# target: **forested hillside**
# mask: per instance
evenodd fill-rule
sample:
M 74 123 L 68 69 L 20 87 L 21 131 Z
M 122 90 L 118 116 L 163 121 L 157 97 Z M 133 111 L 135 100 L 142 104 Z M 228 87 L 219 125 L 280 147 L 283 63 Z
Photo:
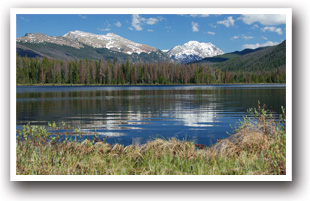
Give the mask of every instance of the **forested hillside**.
M 192 64 L 188 65 L 165 62 L 149 63 L 144 62 L 132 63 L 128 60 L 124 62 L 105 60 L 100 59 L 98 60 L 77 59 L 72 61 L 50 59 L 46 57 L 41 58 L 39 57 L 34 58 L 22 57 L 17 56 L 16 65 L 17 75 L 17 84 L 210 84 L 233 83 L 285 83 L 285 77 L 286 75 L 285 68 L 277 68 L 267 71 L 265 70 L 253 72 L 241 71 L 230 71 L 199 64 Z
M 216 68 L 219 68 L 223 70 L 234 71 L 243 71 L 250 72 L 265 71 L 272 70 L 278 68 L 285 69 L 286 63 L 286 41 L 283 41 L 282 43 L 276 46 L 272 46 L 267 48 L 260 49 L 259 51 L 255 51 L 241 56 L 230 59 L 224 62 L 213 64 L 212 66 Z
M 218 63 L 222 62 L 235 58 L 248 54 L 254 52 L 259 51 L 263 49 L 267 48 L 269 47 L 259 47 L 261 48 L 251 49 L 245 49 L 241 51 L 236 51 L 228 53 L 225 54 L 212 57 L 208 57 L 198 61 L 192 62 L 193 63 L 205 64 L 209 64 L 209 65 Z

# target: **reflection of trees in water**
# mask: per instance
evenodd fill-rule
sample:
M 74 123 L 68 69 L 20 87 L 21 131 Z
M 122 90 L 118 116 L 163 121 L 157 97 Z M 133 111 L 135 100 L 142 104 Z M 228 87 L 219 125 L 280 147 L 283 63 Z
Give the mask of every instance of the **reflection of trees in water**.
M 55 92 L 25 93 L 17 93 L 17 121 L 28 121 L 32 120 L 49 121 L 66 121 L 72 124 L 90 124 L 96 126 L 104 125 L 113 127 L 122 124 L 130 124 L 130 120 L 141 121 L 146 118 L 159 117 L 160 114 L 163 118 L 179 118 L 185 125 L 198 127 L 207 125 L 198 123 L 213 122 L 216 114 L 220 111 L 234 111 L 239 110 L 244 113 L 248 108 L 257 107 L 257 101 L 267 105 L 279 112 L 280 106 L 285 105 L 285 89 L 254 88 L 213 88 L 203 89 L 194 87 L 189 90 L 183 90 L 179 89 L 175 90 L 125 90 L 77 91 Z

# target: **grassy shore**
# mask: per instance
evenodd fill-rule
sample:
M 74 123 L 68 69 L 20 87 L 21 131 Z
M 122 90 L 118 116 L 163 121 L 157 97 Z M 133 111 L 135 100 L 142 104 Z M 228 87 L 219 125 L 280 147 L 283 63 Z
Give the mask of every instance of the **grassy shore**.
M 72 141 L 65 141 L 61 143 L 56 143 L 55 138 L 51 138 L 48 131 L 44 127 L 30 126 L 25 126 L 23 130 L 18 133 L 16 144 L 17 157 L 16 162 L 16 170 L 18 175 L 281 175 L 286 174 L 286 146 L 285 113 L 276 119 L 273 115 L 263 108 L 258 107 L 258 109 L 250 110 L 255 118 L 244 118 L 234 134 L 229 137 L 218 142 L 210 147 L 203 147 L 187 141 L 182 141 L 172 138 L 168 140 L 158 139 L 149 142 L 143 145 L 135 145 L 125 146 L 117 144 L 113 146 L 103 141 L 98 142 L 96 138 L 91 141 L 87 140 L 80 143 Z

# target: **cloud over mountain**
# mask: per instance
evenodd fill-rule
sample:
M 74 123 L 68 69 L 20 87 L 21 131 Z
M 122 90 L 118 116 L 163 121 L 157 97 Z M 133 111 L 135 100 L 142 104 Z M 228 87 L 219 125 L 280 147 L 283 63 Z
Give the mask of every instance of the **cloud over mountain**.
M 279 42 L 266 41 L 268 42 L 261 44 L 258 43 L 254 44 L 244 44 L 243 47 L 245 49 L 255 49 L 260 47 L 273 46 L 280 44 Z

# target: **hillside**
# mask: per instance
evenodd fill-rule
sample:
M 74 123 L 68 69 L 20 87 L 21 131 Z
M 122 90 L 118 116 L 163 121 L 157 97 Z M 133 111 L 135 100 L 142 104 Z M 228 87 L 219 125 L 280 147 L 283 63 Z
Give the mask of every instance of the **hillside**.
M 274 46 L 263 48 L 259 48 L 252 51 L 247 50 L 236 53 L 237 52 L 216 57 L 205 59 L 202 63 L 207 63 L 209 60 L 209 63 L 212 67 L 222 69 L 220 70 L 237 71 L 245 71 L 250 72 L 261 71 L 272 70 L 276 68 L 285 68 L 286 64 L 286 41 L 283 41 L 281 44 Z
M 245 49 L 241 51 L 236 51 L 229 53 L 224 54 L 212 57 L 208 57 L 198 61 L 193 62 L 191 63 L 208 64 L 212 64 L 222 62 L 235 58 L 254 52 L 267 48 L 265 47 L 260 47 L 262 48 L 252 49 Z

